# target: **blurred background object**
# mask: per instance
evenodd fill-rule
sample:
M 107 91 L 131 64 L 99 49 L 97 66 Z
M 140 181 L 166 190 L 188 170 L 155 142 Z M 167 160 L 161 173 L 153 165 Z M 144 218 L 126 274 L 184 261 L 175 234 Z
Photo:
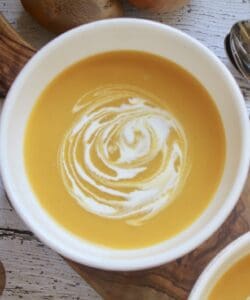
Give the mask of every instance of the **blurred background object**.
M 101 19 L 119 17 L 123 15 L 123 11 L 121 3 L 117 0 L 48 0 L 21 0 L 21 2 L 24 7 L 38 22 L 39 23 L 50 31 L 57 33 L 60 33 L 82 24 Z
M 150 10 L 156 12 L 163 12 L 172 11 L 177 9 L 185 5 L 188 1 L 189 0 L 129 0 L 130 3 L 139 8 Z
M 250 80 L 250 20 L 243 20 L 245 21 L 240 21 L 234 24 L 231 29 L 229 34 L 225 37 L 225 48 L 229 58 L 233 64 L 240 73 L 245 79 Z

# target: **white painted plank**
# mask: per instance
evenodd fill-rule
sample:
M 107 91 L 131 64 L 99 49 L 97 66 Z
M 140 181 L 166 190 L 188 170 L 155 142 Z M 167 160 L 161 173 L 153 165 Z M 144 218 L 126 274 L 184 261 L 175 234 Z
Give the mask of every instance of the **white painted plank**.
M 3 263 L 6 271 L 6 286 L 2 297 L 7 300 L 12 299 L 62 299 L 86 299 L 97 300 L 101 298 L 86 284 L 85 284 L 81 277 L 77 274 L 65 263 L 61 257 L 36 240 L 32 235 L 5 231 L 0 231 L 0 259 Z
M 4 229 L 5 228 L 12 228 L 22 230 L 28 230 L 27 227 L 17 215 L 13 208 L 10 205 L 6 197 L 6 195 L 2 186 L 2 182 L 0 180 L 0 228 Z

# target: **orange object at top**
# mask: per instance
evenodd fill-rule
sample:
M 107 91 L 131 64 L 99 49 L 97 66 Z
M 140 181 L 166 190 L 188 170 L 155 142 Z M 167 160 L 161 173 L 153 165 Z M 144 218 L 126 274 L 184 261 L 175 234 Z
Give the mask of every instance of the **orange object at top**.
M 157 12 L 172 11 L 181 7 L 187 3 L 189 1 L 187 0 L 129 0 L 130 3 L 139 8 L 152 10 L 153 11 Z

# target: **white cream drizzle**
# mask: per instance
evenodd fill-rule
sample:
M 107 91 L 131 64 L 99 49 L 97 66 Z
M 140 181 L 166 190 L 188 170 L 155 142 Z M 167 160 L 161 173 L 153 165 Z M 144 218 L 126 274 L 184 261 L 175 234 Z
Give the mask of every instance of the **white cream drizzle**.
M 133 225 L 140 225 L 144 221 L 150 218 L 171 202 L 176 194 L 181 188 L 186 177 L 187 169 L 187 142 L 184 131 L 178 121 L 168 112 L 156 104 L 160 101 L 153 95 L 133 86 L 123 85 L 105 85 L 83 95 L 76 103 L 73 108 L 72 113 L 76 115 L 76 120 L 64 137 L 58 155 L 58 160 L 64 184 L 70 195 L 86 210 L 102 217 L 118 219 L 126 218 L 127 223 Z M 152 164 L 157 163 L 158 167 L 150 174 Z M 99 161 L 93 160 L 93 152 Z M 100 167 L 101 163 L 104 167 Z

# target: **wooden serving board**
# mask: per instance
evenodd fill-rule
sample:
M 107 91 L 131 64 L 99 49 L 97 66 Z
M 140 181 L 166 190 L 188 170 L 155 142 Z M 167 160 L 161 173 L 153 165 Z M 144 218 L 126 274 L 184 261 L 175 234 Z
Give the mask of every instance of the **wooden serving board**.
M 132 272 L 116 272 L 104 271 L 84 266 L 69 260 L 65 259 L 70 266 L 78 273 L 105 299 L 112 300 L 120 299 L 121 300 L 143 300 L 187 299 L 190 291 L 197 278 L 209 261 L 223 248 L 229 243 L 244 233 L 250 230 L 250 175 L 248 177 L 245 188 L 237 205 L 222 227 L 209 239 L 198 248 L 187 255 L 171 263 L 159 267 L 144 271 Z M 0 18 L 0 95 L 5 96 L 10 86 L 18 73 L 31 56 L 37 51 L 22 39 L 6 21 L 1 15 Z M 0 261 L 0 295 L 5 283 L 4 269 Z

